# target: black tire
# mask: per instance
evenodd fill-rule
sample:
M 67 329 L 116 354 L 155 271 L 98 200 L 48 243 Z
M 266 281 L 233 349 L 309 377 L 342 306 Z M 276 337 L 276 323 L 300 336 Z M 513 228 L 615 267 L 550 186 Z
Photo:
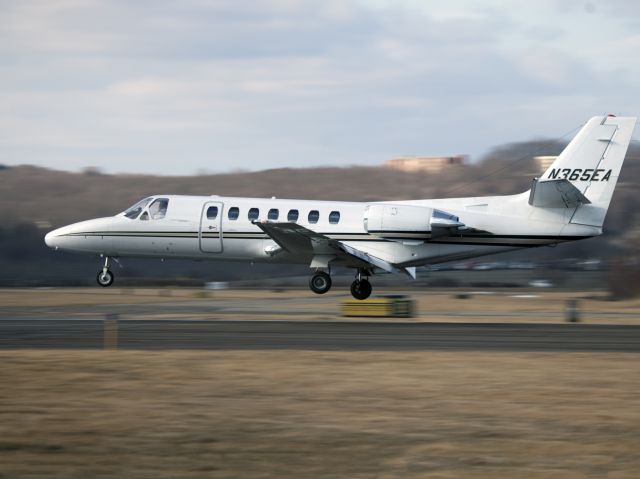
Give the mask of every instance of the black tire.
M 97 276 L 97 281 L 99 285 L 103 287 L 107 287 L 111 286 L 114 280 L 114 276 L 112 272 L 110 270 L 104 271 L 100 270 Z
M 315 274 L 311 277 L 309 282 L 309 286 L 312 291 L 317 294 L 324 294 L 329 291 L 332 285 L 332 281 L 330 275 L 324 272 L 320 272 Z
M 365 279 L 359 280 L 361 281 L 355 280 L 351 285 L 351 293 L 354 298 L 360 300 L 365 300 L 371 295 L 372 291 L 372 287 L 370 282 Z

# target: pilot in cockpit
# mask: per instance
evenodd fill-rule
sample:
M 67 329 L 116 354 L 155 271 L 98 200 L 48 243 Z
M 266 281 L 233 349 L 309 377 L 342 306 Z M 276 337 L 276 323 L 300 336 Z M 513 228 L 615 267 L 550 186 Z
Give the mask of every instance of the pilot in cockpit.
M 158 199 L 151 204 L 150 208 L 149 206 L 149 211 L 151 218 L 155 220 L 164 218 L 166 214 L 168 203 L 168 199 Z

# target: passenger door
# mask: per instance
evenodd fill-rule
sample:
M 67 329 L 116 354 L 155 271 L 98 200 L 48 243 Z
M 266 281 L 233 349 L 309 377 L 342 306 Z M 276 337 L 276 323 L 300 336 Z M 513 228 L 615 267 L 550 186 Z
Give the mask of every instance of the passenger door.
M 209 253 L 219 253 L 223 251 L 222 240 L 223 236 L 222 227 L 223 203 L 218 201 L 211 201 L 205 203 L 202 210 L 201 215 L 199 237 L 201 251 Z

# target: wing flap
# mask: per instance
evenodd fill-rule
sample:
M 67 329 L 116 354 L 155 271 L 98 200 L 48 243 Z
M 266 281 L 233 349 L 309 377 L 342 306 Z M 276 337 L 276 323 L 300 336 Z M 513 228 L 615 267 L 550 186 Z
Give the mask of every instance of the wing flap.
M 404 273 L 415 279 L 415 268 L 405 268 L 382 259 L 354 247 L 311 230 L 295 223 L 257 222 L 253 222 L 264 232 L 286 251 L 295 255 L 307 255 L 312 256 L 311 267 L 326 267 L 332 259 L 339 259 L 348 266 L 370 268 L 377 268 L 390 273 Z
M 343 243 L 340 245 L 342 250 L 348 254 L 357 258 L 364 262 L 381 269 L 389 273 L 398 272 L 396 268 L 390 263 L 371 255 L 368 253 L 357 249 Z
M 416 268 L 414 267 L 406 268 L 386 261 L 382 259 L 348 245 L 341 243 L 341 248 L 347 253 L 371 265 L 389 273 L 402 273 L 406 274 L 414 279 L 416 278 Z

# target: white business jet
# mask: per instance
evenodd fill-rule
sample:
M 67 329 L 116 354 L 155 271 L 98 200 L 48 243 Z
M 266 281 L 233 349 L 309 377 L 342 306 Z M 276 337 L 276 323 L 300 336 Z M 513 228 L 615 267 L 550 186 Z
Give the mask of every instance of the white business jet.
M 46 235 L 45 242 L 51 248 L 76 252 L 99 254 L 105 262 L 96 279 L 105 288 L 113 283 L 114 276 L 110 269 L 110 258 L 145 257 L 307 264 L 314 272 L 308 285 L 314 293 L 323 294 L 331 288 L 331 268 L 338 266 L 352 268 L 357 272 L 350 291 L 356 299 L 366 299 L 373 291 L 368 278 L 376 272 L 403 273 L 415 278 L 415 267 L 469 258 L 516 249 L 549 245 L 601 235 L 605 217 L 637 119 L 609 116 L 591 118 L 555 161 L 540 178 L 534 179 L 530 190 L 517 195 L 365 203 L 203 196 L 156 195 L 145 198 L 120 214 L 77 223 L 54 230 Z

